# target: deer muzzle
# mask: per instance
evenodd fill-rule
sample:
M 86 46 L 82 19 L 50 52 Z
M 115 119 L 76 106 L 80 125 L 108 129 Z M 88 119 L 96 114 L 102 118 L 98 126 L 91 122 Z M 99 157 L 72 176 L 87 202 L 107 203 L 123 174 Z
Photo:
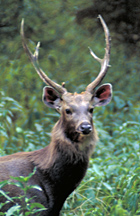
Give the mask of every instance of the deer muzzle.
M 83 122 L 79 125 L 78 130 L 78 131 L 82 133 L 83 134 L 87 135 L 88 134 L 92 131 L 92 125 L 88 122 Z

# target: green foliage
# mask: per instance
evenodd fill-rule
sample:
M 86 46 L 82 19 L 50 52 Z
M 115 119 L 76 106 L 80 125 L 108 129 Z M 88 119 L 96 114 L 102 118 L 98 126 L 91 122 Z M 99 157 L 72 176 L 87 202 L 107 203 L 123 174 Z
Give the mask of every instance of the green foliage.
M 46 72 L 48 76 L 59 83 L 65 81 L 69 91 L 73 92 L 75 91 L 80 92 L 84 90 L 87 84 L 93 80 L 99 70 L 99 65 L 91 57 L 88 50 L 89 45 L 99 56 L 103 57 L 105 44 L 103 31 L 96 18 L 86 17 L 80 26 L 76 21 L 76 14 L 78 10 L 91 6 L 91 3 L 83 0 L 59 1 L 34 1 L 24 0 L 19 1 L 10 0 L 3 2 L 0 9 L 1 45 L 0 49 L 1 55 L 0 71 L 1 75 L 0 84 L 0 155 L 10 154 L 20 151 L 32 151 L 46 146 L 50 141 L 50 135 L 52 127 L 60 116 L 52 110 L 44 106 L 41 100 L 43 84 L 29 62 L 25 54 L 21 44 L 21 40 L 19 32 L 21 19 L 25 17 L 25 34 L 27 38 L 27 43 L 33 52 L 37 41 L 41 41 L 40 56 L 40 65 Z M 139 86 L 140 80 L 139 71 L 140 67 L 139 60 L 139 56 L 127 46 L 127 50 L 125 42 L 120 44 L 115 38 L 115 32 L 111 32 L 112 39 L 111 66 L 104 82 L 111 82 L 113 85 L 114 93 L 112 101 L 107 107 L 96 108 L 93 119 L 99 135 L 100 140 L 90 161 L 90 166 L 86 176 L 76 191 L 71 194 L 65 203 L 62 213 L 63 216 L 68 216 L 72 215 L 79 216 L 84 215 L 111 216 L 133 216 L 140 215 L 140 179 L 139 175 L 140 169 L 139 163 L 140 157 L 140 117 Z M 26 178 L 19 177 L 17 186 L 21 187 L 24 185 L 25 194 L 24 198 L 27 204 L 29 200 L 26 200 L 26 190 L 29 186 L 26 185 Z M 19 215 L 21 207 L 15 203 L 15 205 L 5 215 Z M 34 204 L 26 205 L 29 211 L 34 210 Z M 0 189 L 0 193 L 7 198 L 7 202 L 11 198 Z M 106 16 L 107 20 L 111 20 L 113 26 L 113 21 L 108 13 Z M 0 187 L 7 183 L 3 182 Z
M 26 177 L 21 176 L 17 177 L 12 177 L 11 175 L 11 179 L 13 179 L 13 181 L 7 180 L 9 181 L 4 181 L 0 183 L 0 188 L 1 188 L 7 184 L 11 185 L 15 185 L 15 186 L 20 188 L 23 192 L 23 195 L 21 195 L 17 197 L 9 197 L 8 194 L 1 189 L 0 192 L 0 196 L 3 196 L 8 200 L 4 203 L 0 203 L 1 207 L 9 202 L 12 202 L 16 205 L 14 205 L 6 212 L 6 216 L 24 216 L 33 215 L 36 213 L 46 210 L 46 208 L 44 208 L 44 206 L 39 203 L 35 203 L 31 202 L 32 198 L 27 198 L 27 193 L 30 189 L 34 188 L 38 190 L 42 190 L 39 186 L 35 185 L 28 185 L 28 182 L 30 179 L 35 173 L 36 169 L 34 169 L 34 171 Z M 15 199 L 22 203 L 21 205 L 20 205 L 15 202 Z M 5 213 L 0 213 L 0 215 L 5 215 Z

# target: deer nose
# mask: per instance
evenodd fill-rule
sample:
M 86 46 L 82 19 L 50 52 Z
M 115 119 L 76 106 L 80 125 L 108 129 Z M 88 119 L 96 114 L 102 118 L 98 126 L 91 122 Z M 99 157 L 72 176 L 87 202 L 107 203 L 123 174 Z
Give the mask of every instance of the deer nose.
M 80 124 L 79 129 L 83 134 L 88 134 L 92 131 L 92 127 L 91 124 L 90 124 L 87 122 L 82 122 L 84 123 Z

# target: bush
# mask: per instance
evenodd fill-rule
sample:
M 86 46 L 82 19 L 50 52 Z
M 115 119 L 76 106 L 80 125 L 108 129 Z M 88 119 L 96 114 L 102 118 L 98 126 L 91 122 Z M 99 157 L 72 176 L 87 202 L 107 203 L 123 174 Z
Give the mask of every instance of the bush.
M 35 174 L 36 169 L 34 169 L 34 170 L 29 176 L 25 177 L 22 176 L 18 177 L 11 177 L 11 180 L 1 182 L 0 185 L 0 196 L 4 196 L 7 200 L 5 203 L 1 203 L 0 205 L 1 207 L 10 202 L 14 203 L 14 205 L 6 212 L 6 216 L 24 216 L 33 215 L 36 213 L 46 210 L 46 208 L 44 208 L 44 206 L 39 203 L 35 203 L 31 202 L 30 204 L 31 199 L 27 198 L 27 191 L 33 188 L 37 189 L 38 190 L 42 190 L 39 186 L 35 185 L 28 185 L 28 182 L 31 177 Z M 8 193 L 7 193 L 2 190 L 3 186 L 8 185 L 6 184 L 10 185 L 10 184 L 20 188 L 23 192 L 23 195 L 19 195 L 18 197 L 12 197 L 12 198 L 8 196 Z M 18 203 L 16 203 L 15 199 L 22 203 L 20 206 Z M 5 215 L 5 213 L 0 213 L 0 215 Z M 38 215 L 40 215 L 39 213 Z

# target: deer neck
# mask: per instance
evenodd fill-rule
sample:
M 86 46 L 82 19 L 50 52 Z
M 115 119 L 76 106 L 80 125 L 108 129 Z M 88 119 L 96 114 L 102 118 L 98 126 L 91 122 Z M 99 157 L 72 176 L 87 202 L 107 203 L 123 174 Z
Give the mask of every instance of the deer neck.
M 76 161 L 83 160 L 89 160 L 89 157 L 93 151 L 96 142 L 98 138 L 97 135 L 95 128 L 93 126 L 93 132 L 88 136 L 83 136 L 79 137 L 79 141 L 78 138 L 75 142 L 75 139 L 68 137 L 65 131 L 65 125 L 61 117 L 58 122 L 55 125 L 52 131 L 52 137 L 51 142 L 48 146 L 43 149 L 32 152 L 31 156 L 31 160 L 35 165 L 39 167 L 43 170 L 47 170 L 48 168 L 53 167 L 54 163 L 63 157 L 66 157 L 66 161 L 67 160 L 71 163 L 76 163 Z

